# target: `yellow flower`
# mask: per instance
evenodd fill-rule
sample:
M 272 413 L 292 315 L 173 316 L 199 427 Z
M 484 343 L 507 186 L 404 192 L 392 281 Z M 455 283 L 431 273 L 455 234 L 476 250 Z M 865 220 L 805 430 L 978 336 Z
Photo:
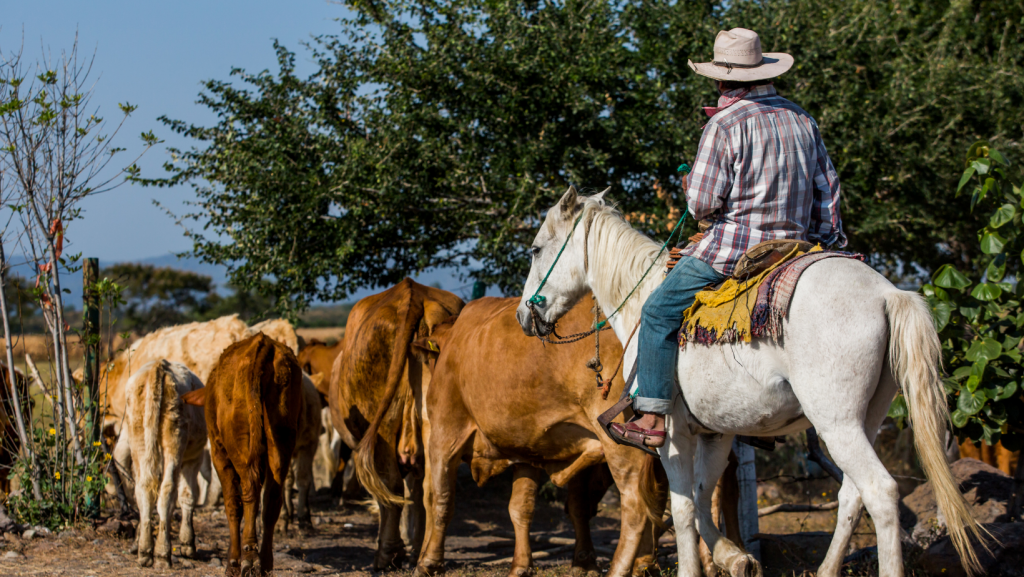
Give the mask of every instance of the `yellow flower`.
M 93 442 L 93 444 L 94 447 L 99 447 L 101 446 L 101 442 L 100 441 L 97 441 Z
M 60 474 L 59 472 L 55 472 L 55 479 L 59 480 L 60 478 Z
M 105 460 L 107 460 L 111 459 L 111 454 L 109 453 L 105 453 L 104 456 Z
M 50 428 L 49 431 L 49 433 L 51 436 L 56 434 L 56 430 L 54 428 Z
M 92 480 L 92 476 L 87 476 L 86 479 L 87 482 L 91 482 Z

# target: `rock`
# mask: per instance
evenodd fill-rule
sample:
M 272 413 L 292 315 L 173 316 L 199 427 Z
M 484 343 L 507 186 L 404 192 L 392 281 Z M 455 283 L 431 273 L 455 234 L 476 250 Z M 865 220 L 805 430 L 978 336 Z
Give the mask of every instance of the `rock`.
M 214 567 L 222 567 L 222 563 L 220 559 L 216 557 L 213 557 L 209 562 L 209 566 Z
M 780 569 L 787 574 L 793 571 L 799 573 L 804 569 L 817 568 L 824 559 L 832 539 L 832 534 L 825 532 L 807 532 L 794 534 L 762 535 L 760 541 L 762 561 L 763 565 L 774 570 Z
M 1013 487 L 1013 479 L 998 469 L 975 459 L 966 458 L 956 461 L 951 467 L 951 471 L 971 509 L 972 515 L 981 523 L 1002 523 L 1008 521 L 1007 508 Z M 945 534 L 944 519 L 937 507 L 931 484 L 926 482 L 918 487 L 901 501 L 900 514 L 900 524 L 918 544 L 926 548 L 939 538 Z
M 194 568 L 195 564 L 190 560 L 186 559 L 180 561 L 180 562 L 177 567 L 188 569 Z
M 999 545 L 991 542 L 992 552 L 990 555 L 980 548 L 976 549 L 982 568 L 981 574 L 994 577 L 1001 576 L 1021 576 L 1024 565 L 1024 523 L 991 523 L 984 525 L 992 534 Z M 964 577 L 966 573 L 949 537 L 943 536 L 935 541 L 921 556 L 920 565 L 928 574 L 955 577 Z
M 9 551 L 3 555 L 3 559 L 8 561 L 13 560 L 24 558 L 24 555 L 16 551 L 11 550 L 13 551 Z
M 40 534 L 34 529 L 29 529 L 22 533 L 22 538 L 26 540 L 32 540 Z
M 113 517 L 97 528 L 97 532 L 114 536 L 132 538 L 135 534 L 135 526 L 129 521 L 123 521 Z
M 764 499 L 771 501 L 777 500 L 782 498 L 782 494 L 779 488 L 773 483 L 766 482 L 757 484 L 757 498 L 759 502 Z

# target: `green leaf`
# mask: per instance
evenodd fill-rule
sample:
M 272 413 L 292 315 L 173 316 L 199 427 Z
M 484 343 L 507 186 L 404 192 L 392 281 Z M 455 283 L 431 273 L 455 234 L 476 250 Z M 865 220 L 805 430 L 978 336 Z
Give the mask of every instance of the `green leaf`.
M 939 268 L 933 277 L 933 284 L 940 287 L 950 289 L 956 289 L 960 290 L 968 287 L 973 283 L 969 279 L 950 264 L 946 264 Z M 1021 257 L 1024 258 L 1024 253 Z
M 979 300 L 986 301 L 992 301 L 999 298 L 1002 294 L 1002 290 L 996 283 L 982 283 L 975 287 L 971 293 L 971 296 Z
M 987 280 L 991 282 L 1000 282 L 1005 278 L 1006 264 L 1006 254 L 1001 253 L 996 256 L 986 269 Z M 1012 293 L 1012 289 L 1006 289 L 1004 286 L 1004 290 L 1010 290 Z
M 999 388 L 997 395 L 992 399 L 996 401 L 1003 401 L 1013 396 L 1018 391 L 1018 384 L 1016 381 L 1012 381 Z
M 894 419 L 903 419 L 909 417 L 909 411 L 904 397 L 902 394 L 896 396 L 889 407 L 888 416 Z
M 987 254 L 996 254 L 1002 251 L 1007 241 L 996 232 L 988 232 L 981 238 L 981 251 Z
M 1010 166 L 1010 163 L 1005 157 L 1002 153 L 996 150 L 990 149 L 989 152 L 989 157 L 1001 163 L 1006 166 Z
M 992 338 L 987 338 L 983 340 L 977 340 L 972 343 L 966 354 L 967 360 L 976 363 L 980 360 L 987 362 L 998 357 L 1002 352 L 1002 346 L 998 341 Z
M 960 314 L 965 317 L 968 321 L 972 322 L 976 322 L 981 310 L 981 307 L 971 307 L 961 306 L 959 310 Z
M 1013 360 L 1014 362 L 1019 364 L 1024 356 L 1019 349 L 1014 348 L 1006 351 L 1004 351 L 1003 355 Z
M 933 304 L 931 308 L 936 330 L 937 332 L 941 332 L 946 327 L 949 322 L 950 317 L 955 308 L 955 306 L 951 303 L 943 301 L 938 301 Z
M 951 415 L 951 420 L 954 426 L 959 429 L 964 427 L 967 423 L 969 416 L 961 411 L 962 410 L 956 409 Z
M 971 372 L 973 366 L 961 366 L 956 369 L 953 374 L 953 378 L 960 380 L 968 376 Z
M 960 180 L 956 191 L 956 195 L 959 196 L 962 188 L 969 182 L 971 178 L 976 172 L 976 168 L 972 165 L 965 170 Z
M 990 225 L 994 230 L 1012 221 L 1016 210 L 1016 208 L 1013 204 L 1007 203 L 999 207 L 993 214 L 990 219 Z
M 985 400 L 983 396 L 976 395 L 971 391 L 962 388 L 957 403 L 957 411 L 969 416 L 976 414 L 981 410 L 985 403 Z
M 991 161 L 987 158 L 980 158 L 973 161 L 972 164 L 976 169 L 979 175 L 984 175 L 988 173 L 991 166 Z
M 945 290 L 929 283 L 922 286 L 922 292 L 927 297 L 933 297 L 940 300 L 949 300 L 949 295 Z

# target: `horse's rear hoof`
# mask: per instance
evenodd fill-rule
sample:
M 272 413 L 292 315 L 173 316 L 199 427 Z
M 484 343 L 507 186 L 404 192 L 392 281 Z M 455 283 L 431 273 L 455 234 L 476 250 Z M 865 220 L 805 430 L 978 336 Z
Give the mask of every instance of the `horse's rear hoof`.
M 741 555 L 733 563 L 730 569 L 730 573 L 731 577 L 762 577 L 762 569 L 757 560 L 750 555 Z
M 531 577 L 534 573 L 533 568 L 531 567 L 513 567 L 509 573 L 509 577 Z
M 433 577 L 442 573 L 443 573 L 443 566 L 439 565 L 437 566 L 417 565 L 413 573 L 413 577 Z

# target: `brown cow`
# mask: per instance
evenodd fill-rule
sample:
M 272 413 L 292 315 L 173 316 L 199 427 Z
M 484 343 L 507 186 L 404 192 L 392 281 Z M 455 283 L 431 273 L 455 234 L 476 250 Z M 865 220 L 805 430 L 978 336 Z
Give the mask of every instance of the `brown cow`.
M 1011 451 L 1007 449 L 999 441 L 994 445 L 990 445 L 983 441 L 978 447 L 971 440 L 966 440 L 959 445 L 960 458 L 972 458 L 977 459 L 999 469 L 1008 475 L 1013 476 L 1015 472 L 1020 456 L 1020 451 Z
M 0 493 L 5 496 L 11 492 L 11 484 L 9 478 L 9 474 L 21 449 L 21 442 L 11 392 L 8 369 L 5 363 L 0 363 L 0 408 Z M 29 393 L 27 379 L 20 371 L 15 370 L 16 389 L 20 403 L 20 411 L 22 415 L 27 435 L 31 435 L 32 417 L 32 403 Z
M 545 471 L 557 486 L 571 486 L 569 509 L 577 535 L 573 566 L 587 572 L 597 570 L 587 524 L 590 517 L 573 512 L 587 509 L 573 482 L 582 470 L 607 462 L 622 498 L 621 537 L 608 575 L 629 576 L 636 560 L 639 571 L 654 561 L 655 518 L 660 523 L 667 495 L 656 488 L 655 473 L 660 470 L 654 458 L 633 449 L 615 444 L 597 427 L 596 418 L 612 404 L 624 387 L 621 375 L 615 379 L 609 400 L 603 400 L 591 371 L 584 366 L 595 350 L 591 339 L 559 347 L 525 336 L 514 315 L 520 299 L 481 298 L 468 304 L 453 324 L 440 327 L 432 338 L 422 340 L 427 350 L 438 351 L 425 401 L 425 435 L 428 478 L 433 484 L 428 496 L 432 506 L 425 545 L 416 570 L 418 575 L 432 575 L 443 567 L 445 531 L 452 515 L 456 470 L 460 461 L 468 462 L 478 485 L 514 465 L 513 493 L 509 508 L 517 537 L 511 577 L 530 573 L 532 564 L 529 537 L 535 491 Z M 564 324 L 574 329 L 590 327 L 595 319 L 586 305 L 578 305 L 565 316 Z M 613 333 L 601 334 L 601 349 L 610 366 L 623 351 Z
M 317 389 L 325 396 L 329 396 L 329 390 L 332 379 L 333 366 L 344 345 L 344 340 L 340 339 L 332 346 L 316 339 L 312 339 L 298 352 L 298 358 L 300 365 L 305 373 L 311 376 L 321 373 L 324 377 Z
M 290 522 L 295 521 L 300 528 L 308 528 L 312 526 L 308 501 L 313 482 L 313 460 L 318 448 L 321 426 L 321 412 L 323 408 L 317 386 L 323 375 L 319 373 L 313 377 L 304 374 L 302 381 L 302 409 L 292 463 L 284 485 L 285 528 L 286 532 Z M 297 508 L 292 504 L 291 496 L 293 488 L 297 491 Z
M 332 422 L 349 448 L 359 448 L 356 469 L 365 488 L 369 476 L 374 495 L 401 493 L 405 481 L 411 493 L 412 505 L 408 508 L 407 532 L 414 556 L 422 539 L 423 514 L 422 503 L 422 455 L 418 407 L 424 384 L 420 362 L 407 363 L 410 344 L 415 337 L 431 335 L 435 326 L 462 309 L 463 301 L 452 294 L 407 279 L 383 292 L 360 300 L 352 309 L 348 319 L 341 353 L 335 358 L 329 395 Z M 374 568 L 378 570 L 399 564 L 407 554 L 399 531 L 405 499 L 393 498 L 379 502 L 380 522 Z M 364 446 L 373 449 L 364 453 Z
M 268 574 L 273 570 L 273 533 L 282 505 L 282 488 L 290 466 L 298 432 L 302 405 L 302 373 L 294 353 L 284 345 L 262 334 L 257 334 L 230 346 L 224 351 L 209 378 L 206 387 L 183 397 L 191 404 L 204 404 L 213 462 L 223 486 L 223 493 L 230 534 L 230 545 L 226 574 L 230 576 Z M 256 517 L 262 490 L 262 543 L 258 549 L 259 573 L 253 567 L 257 557 L 256 536 Z

